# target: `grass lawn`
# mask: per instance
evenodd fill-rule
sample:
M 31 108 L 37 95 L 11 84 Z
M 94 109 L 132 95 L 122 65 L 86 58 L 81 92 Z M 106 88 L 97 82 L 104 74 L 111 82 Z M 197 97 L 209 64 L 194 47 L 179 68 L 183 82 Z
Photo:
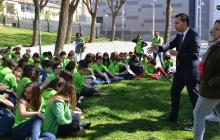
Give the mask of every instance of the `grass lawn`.
M 15 28 L 11 27 L 6 27 L 0 26 L 0 48 L 4 47 L 13 46 L 11 47 L 18 45 L 31 45 L 32 41 L 32 30 L 30 29 Z M 42 32 L 41 36 L 42 38 L 42 45 L 44 45 L 55 44 L 56 40 L 57 33 Z M 110 40 L 104 38 L 100 38 L 95 41 L 99 42 L 108 41 Z M 84 38 L 86 42 L 90 39 L 88 38 L 90 37 L 86 36 Z M 72 36 L 72 40 L 74 40 L 75 36 Z
M 191 121 L 191 117 L 192 109 L 185 89 L 181 97 L 180 117 L 180 121 L 179 125 L 176 125 L 160 121 L 160 117 L 164 117 L 168 116 L 170 100 L 169 93 L 171 85 L 171 81 L 124 81 L 106 86 L 99 86 L 98 88 L 103 95 L 99 98 L 94 98 L 84 99 L 81 105 L 86 119 L 82 121 L 91 121 L 92 125 L 90 129 L 87 130 L 87 136 L 84 138 L 68 138 L 64 140 L 72 140 L 70 139 L 79 140 L 191 140 L 193 136 L 193 132 L 186 131 L 184 130 L 185 122 Z M 206 128 L 207 128 L 205 135 L 205 140 L 220 140 L 220 128 L 218 124 L 214 123 L 208 123 Z

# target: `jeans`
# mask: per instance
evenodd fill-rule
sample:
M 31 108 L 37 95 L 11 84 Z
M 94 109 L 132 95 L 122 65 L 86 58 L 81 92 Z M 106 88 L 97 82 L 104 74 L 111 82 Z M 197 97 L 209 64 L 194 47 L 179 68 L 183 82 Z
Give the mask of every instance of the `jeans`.
M 153 53 L 153 57 L 156 61 L 157 55 L 158 55 L 161 65 L 162 67 L 163 65 L 163 61 L 164 63 L 163 59 L 163 55 L 164 54 L 155 52 Z
M 3 136 L 10 136 L 11 134 L 12 127 L 14 122 L 14 117 L 13 113 L 8 110 L 5 108 L 0 108 L 0 137 Z
M 205 129 L 205 116 L 206 116 L 214 109 L 216 109 L 217 116 L 219 117 L 220 113 L 220 99 L 210 99 L 203 97 L 200 96 L 198 99 L 196 106 L 193 113 L 194 115 L 194 140 L 203 140 Z
M 40 136 L 41 137 L 44 139 L 49 140 L 55 140 L 56 138 L 53 134 L 46 132 L 45 132 L 41 134 L 41 129 L 42 119 L 38 118 L 40 117 L 35 116 L 17 126 L 12 129 L 12 139 L 15 140 L 25 140 L 26 137 L 31 137 L 32 140 L 38 140 Z
M 80 95 L 80 96 L 89 97 L 93 96 L 95 92 L 96 94 L 97 92 L 95 88 L 91 88 L 85 87 L 82 89 L 81 88 Z

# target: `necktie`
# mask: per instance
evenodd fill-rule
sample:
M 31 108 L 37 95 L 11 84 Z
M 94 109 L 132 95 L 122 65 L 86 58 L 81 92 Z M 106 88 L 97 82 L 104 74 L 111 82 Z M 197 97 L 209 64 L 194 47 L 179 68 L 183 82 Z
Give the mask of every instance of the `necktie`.
M 179 47 L 178 54 L 179 54 L 182 48 L 183 43 L 184 39 L 183 41 L 184 34 L 182 33 L 181 32 L 180 37 Z M 177 55 L 177 65 L 178 67 L 180 63 L 179 60 Z
M 183 41 L 184 35 L 185 34 L 181 33 L 180 36 L 179 49 L 179 53 L 182 48 L 183 43 L 184 39 Z

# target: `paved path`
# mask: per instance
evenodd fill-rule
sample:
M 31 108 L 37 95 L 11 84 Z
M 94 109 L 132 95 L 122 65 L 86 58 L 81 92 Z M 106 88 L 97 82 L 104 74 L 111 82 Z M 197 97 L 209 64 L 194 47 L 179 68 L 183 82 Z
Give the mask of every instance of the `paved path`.
M 87 43 L 86 46 L 85 53 L 83 53 L 83 57 L 88 53 L 95 53 L 99 52 L 103 53 L 106 52 L 110 53 L 113 52 L 126 52 L 133 51 L 134 49 L 135 44 L 132 42 L 120 42 L 114 41 L 116 42 L 109 42 L 91 43 Z M 49 45 L 45 46 L 42 46 L 42 52 L 49 51 L 54 52 L 55 45 Z M 67 44 L 64 46 L 64 50 L 68 53 L 70 50 L 74 50 L 74 48 L 72 44 Z M 202 55 L 207 49 L 207 43 L 202 43 L 201 54 L 199 55 Z M 32 55 L 35 52 L 39 52 L 39 48 L 37 47 L 32 47 L 31 49 L 32 51 Z M 22 55 L 25 51 L 26 49 L 24 46 L 21 51 L 22 51 Z M 145 47 L 145 53 L 148 47 Z M 149 42 L 147 43 L 150 44 Z M 147 45 L 149 46 L 151 45 Z

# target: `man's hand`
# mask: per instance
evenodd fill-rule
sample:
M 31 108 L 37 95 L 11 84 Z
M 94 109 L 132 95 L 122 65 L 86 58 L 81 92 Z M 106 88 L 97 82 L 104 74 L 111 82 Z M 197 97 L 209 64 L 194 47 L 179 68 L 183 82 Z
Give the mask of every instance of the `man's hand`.
M 179 53 L 175 50 L 169 50 L 170 55 L 177 56 L 178 54 Z
M 158 51 L 159 47 L 155 45 L 151 44 L 153 45 L 147 49 L 147 52 L 150 54 L 154 52 Z

